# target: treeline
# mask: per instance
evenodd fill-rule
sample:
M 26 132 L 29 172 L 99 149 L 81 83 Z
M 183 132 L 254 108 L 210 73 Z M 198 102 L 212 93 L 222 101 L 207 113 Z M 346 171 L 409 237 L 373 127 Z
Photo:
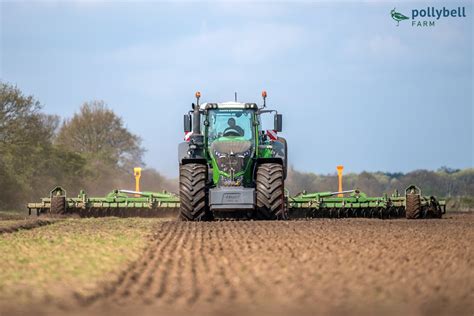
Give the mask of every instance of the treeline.
M 59 183 L 73 195 L 83 188 L 90 194 L 105 194 L 113 188 L 122 187 L 132 188 L 134 181 L 132 171 L 134 166 L 144 166 L 142 158 L 145 151 L 138 136 L 127 130 L 122 119 L 106 106 L 103 101 L 85 102 L 71 119 L 62 119 L 58 116 L 43 113 L 41 103 L 32 96 L 26 95 L 17 87 L 0 81 L 0 209 L 24 208 L 26 202 L 38 199 L 46 194 L 46 192 Z M 176 183 L 169 180 L 153 169 L 146 169 L 143 173 L 142 183 L 147 187 L 177 191 Z
M 474 195 L 474 168 L 461 170 L 442 167 L 436 171 L 422 170 L 416 170 L 408 173 L 364 172 L 358 174 L 350 173 L 343 175 L 343 189 L 346 190 L 357 188 L 370 195 L 375 196 L 380 196 L 384 193 L 392 194 L 397 189 L 402 195 L 404 189 L 411 184 L 415 184 L 421 188 L 424 195 L 434 195 L 440 197 L 449 197 L 470 196 Z M 308 192 L 327 191 L 337 191 L 338 185 L 337 174 L 325 175 L 319 175 L 312 173 L 299 172 L 290 167 L 287 183 L 287 187 L 293 195 L 304 190 Z

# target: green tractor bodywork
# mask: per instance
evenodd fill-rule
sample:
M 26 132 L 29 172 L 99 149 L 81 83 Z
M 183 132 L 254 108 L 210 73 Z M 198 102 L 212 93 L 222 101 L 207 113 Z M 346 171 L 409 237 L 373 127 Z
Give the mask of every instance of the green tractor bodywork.
M 282 128 L 282 115 L 252 103 L 227 102 L 223 103 L 205 103 L 199 106 L 199 98 L 197 104 L 193 104 L 193 112 L 184 116 L 184 133 L 191 133 L 189 140 L 180 144 L 178 149 L 180 169 L 180 197 L 184 199 L 181 204 L 181 218 L 185 220 L 197 220 L 208 219 L 216 216 L 274 219 L 287 217 L 284 193 L 284 180 L 287 168 L 287 151 L 285 139 L 275 136 Z M 262 127 L 261 114 L 274 113 L 274 127 L 271 139 Z M 264 180 L 270 180 L 276 183 L 268 183 Z M 199 178 L 202 183 L 194 183 Z
M 208 111 L 208 117 L 204 124 L 204 145 L 206 158 L 213 172 L 212 181 L 214 185 L 230 185 L 250 187 L 254 186 L 253 171 L 253 167 L 258 159 L 261 161 L 268 158 L 273 158 L 271 141 L 262 133 L 260 118 L 256 110 L 240 109 L 213 109 Z M 241 127 L 244 135 L 240 135 L 237 131 L 227 130 L 228 120 L 236 120 L 236 126 Z M 236 153 L 237 158 L 235 162 L 231 161 L 223 162 L 225 159 L 229 160 L 233 158 L 221 153 L 219 150 L 231 152 L 236 149 L 241 152 Z

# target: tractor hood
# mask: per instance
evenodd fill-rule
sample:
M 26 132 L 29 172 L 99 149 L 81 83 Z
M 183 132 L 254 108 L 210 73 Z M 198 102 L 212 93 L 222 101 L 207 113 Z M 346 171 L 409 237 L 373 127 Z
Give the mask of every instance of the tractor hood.
M 243 184 L 243 174 L 244 174 L 253 150 L 253 145 L 251 141 L 245 140 L 240 140 L 234 137 L 222 137 L 215 141 L 211 145 L 211 153 L 215 160 L 215 167 L 217 167 L 219 171 L 218 186 L 239 186 Z
M 223 154 L 237 155 L 241 155 L 249 152 L 252 148 L 252 143 L 247 140 L 235 140 L 229 137 L 227 138 L 223 137 L 212 143 L 211 148 L 212 152 Z

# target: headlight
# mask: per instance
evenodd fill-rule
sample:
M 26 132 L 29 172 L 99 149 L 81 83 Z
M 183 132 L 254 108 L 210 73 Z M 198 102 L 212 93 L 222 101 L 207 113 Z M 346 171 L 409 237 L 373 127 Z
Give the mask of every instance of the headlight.
M 225 154 L 215 151 L 214 154 L 217 158 L 222 158 L 226 157 L 226 154 Z
M 246 152 L 237 154 L 236 156 L 240 158 L 245 158 L 250 156 L 251 152 L 251 150 L 247 150 Z

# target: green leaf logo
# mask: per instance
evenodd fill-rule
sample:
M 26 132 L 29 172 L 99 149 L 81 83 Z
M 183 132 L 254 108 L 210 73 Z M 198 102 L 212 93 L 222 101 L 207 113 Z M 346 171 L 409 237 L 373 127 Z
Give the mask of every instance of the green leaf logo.
M 399 22 L 405 20 L 409 19 L 410 18 L 406 16 L 401 13 L 397 12 L 396 13 L 396 8 L 390 11 L 392 19 L 396 21 L 397 22 L 397 26 L 399 26 Z

